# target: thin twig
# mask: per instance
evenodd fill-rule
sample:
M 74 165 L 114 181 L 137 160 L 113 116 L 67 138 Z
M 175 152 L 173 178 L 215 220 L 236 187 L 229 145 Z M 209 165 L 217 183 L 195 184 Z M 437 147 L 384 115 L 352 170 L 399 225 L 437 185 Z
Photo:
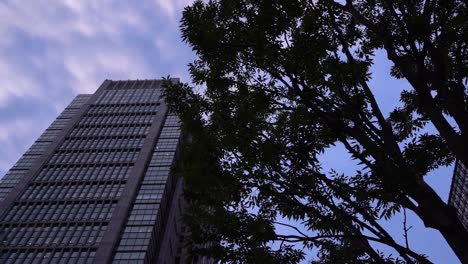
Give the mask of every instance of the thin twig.
M 413 226 L 407 227 L 407 223 L 406 208 L 403 208 L 403 213 L 404 217 L 403 224 L 404 235 L 403 235 L 405 239 L 406 247 L 408 249 L 409 249 L 408 232 L 412 227 Z

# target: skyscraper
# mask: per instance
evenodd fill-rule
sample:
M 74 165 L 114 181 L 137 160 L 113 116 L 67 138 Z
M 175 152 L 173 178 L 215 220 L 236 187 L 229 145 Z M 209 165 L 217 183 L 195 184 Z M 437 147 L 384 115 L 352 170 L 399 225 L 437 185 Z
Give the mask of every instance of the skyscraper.
M 0 182 L 0 263 L 178 263 L 183 257 L 181 241 L 183 232 L 180 218 L 183 202 L 181 195 L 182 181 L 177 175 L 173 175 L 170 170 L 177 154 L 177 147 L 181 137 L 179 121 L 176 115 L 170 113 L 161 96 L 162 80 L 114 81 L 106 80 L 93 95 L 78 95 L 66 108 L 7 173 Z
M 449 196 L 449 205 L 455 207 L 458 216 L 465 228 L 468 229 L 468 170 L 461 162 L 457 161 L 455 165 L 454 174 L 452 180 L 451 188 Z

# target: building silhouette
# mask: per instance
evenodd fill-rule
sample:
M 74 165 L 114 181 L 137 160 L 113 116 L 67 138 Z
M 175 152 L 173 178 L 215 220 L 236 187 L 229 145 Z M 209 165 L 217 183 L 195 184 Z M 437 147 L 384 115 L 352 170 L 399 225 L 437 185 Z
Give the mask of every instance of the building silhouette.
M 112 81 L 106 80 L 94 94 L 81 94 L 74 99 L 7 173 L 0 182 L 0 263 L 174 263 L 185 262 L 182 244 L 184 230 L 180 220 L 180 215 L 184 205 L 181 195 L 182 181 L 177 175 L 173 175 L 170 169 L 177 155 L 177 147 L 181 137 L 178 117 L 170 113 L 161 96 L 162 80 Z
M 468 169 L 461 162 L 457 161 L 455 165 L 449 197 L 449 205 L 455 207 L 458 216 L 465 228 L 468 229 Z

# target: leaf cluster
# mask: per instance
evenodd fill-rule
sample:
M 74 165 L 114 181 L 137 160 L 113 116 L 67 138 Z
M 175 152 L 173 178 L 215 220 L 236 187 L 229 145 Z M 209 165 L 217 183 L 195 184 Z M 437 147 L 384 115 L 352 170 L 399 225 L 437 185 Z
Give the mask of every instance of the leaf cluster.
M 186 179 L 186 194 L 189 205 L 187 219 L 191 233 L 191 248 L 195 254 L 205 254 L 229 262 L 297 263 L 304 256 L 300 246 L 308 249 L 317 248 L 322 262 L 387 262 L 428 263 L 425 257 L 397 243 L 379 223 L 384 219 L 389 219 L 403 207 L 412 210 L 429 226 L 443 230 L 448 230 L 429 213 L 430 207 L 445 218 L 449 209 L 422 179 L 428 172 L 452 162 L 454 149 L 447 134 L 422 133 L 429 121 L 435 124 L 434 117 L 438 114 L 460 115 L 460 97 L 465 106 L 466 92 L 457 97 L 466 77 L 462 56 L 466 51 L 463 35 L 447 28 L 447 24 L 460 28 L 467 26 L 458 19 L 467 6 L 456 1 L 442 8 L 438 1 L 415 1 L 414 10 L 402 1 L 347 1 L 345 5 L 331 1 L 309 1 L 221 0 L 207 2 L 197 1 L 185 9 L 181 23 L 182 38 L 190 45 L 199 57 L 188 66 L 194 84 L 207 87 L 203 94 L 198 94 L 188 85 L 168 84 L 164 93 L 171 108 L 180 115 L 188 137 L 178 169 Z M 402 92 L 402 104 L 385 119 L 368 84 L 374 51 L 384 47 L 395 65 L 391 72 L 393 76 L 407 79 L 415 90 Z M 353 174 L 323 173 L 319 157 L 324 150 L 341 143 L 360 169 Z M 372 247 L 371 242 L 391 247 L 398 257 L 379 252 Z M 445 41 L 437 34 L 447 34 L 455 43 Z M 295 227 L 277 220 L 286 219 L 299 224 Z M 282 232 L 280 226 L 290 228 L 289 232 Z M 433 99 L 427 99 L 432 92 L 438 93 Z M 424 14 L 409 18 L 412 13 Z M 442 70 L 440 61 L 447 62 Z M 428 78 L 433 75 L 441 78 Z

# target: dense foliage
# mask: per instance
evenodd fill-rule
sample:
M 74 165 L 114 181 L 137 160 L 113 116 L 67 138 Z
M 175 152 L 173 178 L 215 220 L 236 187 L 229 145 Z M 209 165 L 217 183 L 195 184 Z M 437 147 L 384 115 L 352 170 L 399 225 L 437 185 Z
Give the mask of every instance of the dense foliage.
M 319 263 L 384 262 L 428 263 L 425 255 L 412 251 L 407 242 L 403 245 L 396 242 L 380 223 L 402 210 L 411 210 L 429 227 L 439 230 L 462 261 L 468 261 L 468 235 L 454 212 L 423 179 L 429 171 L 453 162 L 454 156 L 468 165 L 467 66 L 467 43 L 466 3 L 461 1 L 349 1 L 345 3 L 330 1 L 310 1 L 218 0 L 205 3 L 198 1 L 185 9 L 181 25 L 183 38 L 192 46 L 198 57 L 189 67 L 193 83 L 204 89 L 201 94 L 187 85 L 169 84 L 165 92 L 168 102 L 181 117 L 191 139 L 185 144 L 178 170 L 186 177 L 189 206 L 186 217 L 191 233 L 192 250 L 230 262 L 245 263 L 298 263 L 303 257 L 303 251 L 318 248 Z M 389 74 L 397 78 L 405 78 L 410 86 L 401 95 L 402 105 L 389 114 L 382 113 L 373 95 L 373 88 L 368 86 L 375 50 L 384 49 L 394 66 Z M 325 148 L 341 143 L 359 166 L 355 173 L 348 175 L 323 172 L 319 157 Z M 384 254 L 375 248 L 376 243 L 391 247 L 395 254 Z M 433 124 L 439 133 L 420 132 L 429 124 Z

